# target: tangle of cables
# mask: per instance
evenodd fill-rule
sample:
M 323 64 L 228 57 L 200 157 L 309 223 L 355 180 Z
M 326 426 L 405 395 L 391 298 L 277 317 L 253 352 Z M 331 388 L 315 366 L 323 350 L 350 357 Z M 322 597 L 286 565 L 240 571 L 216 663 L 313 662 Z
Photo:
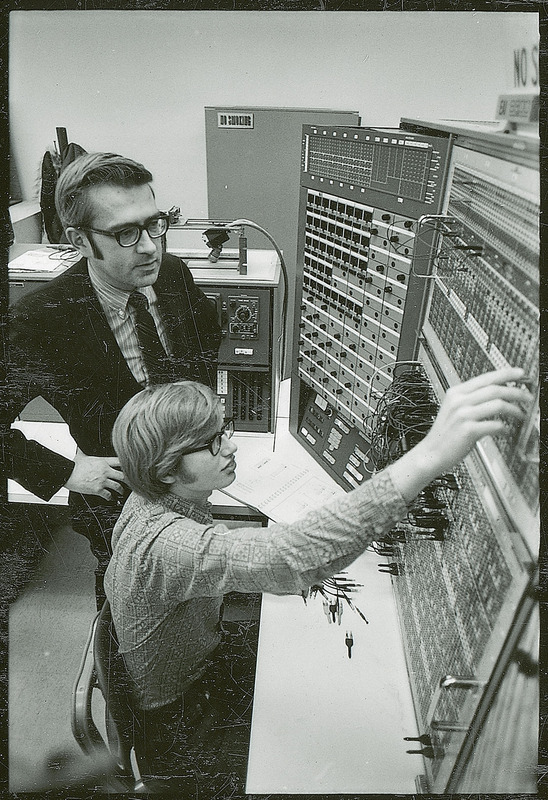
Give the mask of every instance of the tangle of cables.
M 372 434 L 370 456 L 377 470 L 382 469 L 395 461 L 420 441 L 430 429 L 438 410 L 438 402 L 426 377 L 419 367 L 405 370 L 395 377 L 391 385 L 381 397 L 374 412 L 371 426 Z M 444 502 L 438 496 L 438 487 L 457 488 L 453 475 L 447 475 L 426 487 L 409 506 L 407 519 L 402 526 L 397 526 L 375 550 L 380 555 L 390 557 L 396 554 L 392 547 L 398 541 L 406 541 L 406 533 L 414 533 L 430 539 L 441 541 L 449 523 Z M 388 564 L 392 573 L 397 575 L 396 564 Z
M 340 625 L 345 603 L 352 612 L 356 613 L 367 625 L 369 622 L 363 613 L 350 598 L 350 594 L 360 589 L 362 585 L 355 582 L 343 572 L 328 578 L 324 579 L 321 584 L 314 584 L 306 591 L 301 592 L 305 605 L 308 598 L 315 598 L 319 593 L 322 599 L 323 609 L 328 622 Z M 352 648 L 355 641 L 351 630 L 347 628 L 344 642 L 347 649 L 348 658 L 352 658 Z
M 340 624 L 343 608 L 343 601 L 348 605 L 349 609 L 358 614 L 365 623 L 369 624 L 367 619 L 358 607 L 354 604 L 350 598 L 350 593 L 362 587 L 351 579 L 347 577 L 346 573 L 342 573 L 325 579 L 321 584 L 316 584 L 310 587 L 309 591 L 301 593 L 306 604 L 307 597 L 315 598 L 319 592 L 323 599 L 324 612 L 329 622 L 337 622 Z
M 425 436 L 432 424 L 438 409 L 437 401 L 425 376 L 418 368 L 407 369 L 394 377 L 390 386 L 380 398 L 371 420 L 371 447 L 370 454 L 376 470 L 382 469 L 400 457 Z

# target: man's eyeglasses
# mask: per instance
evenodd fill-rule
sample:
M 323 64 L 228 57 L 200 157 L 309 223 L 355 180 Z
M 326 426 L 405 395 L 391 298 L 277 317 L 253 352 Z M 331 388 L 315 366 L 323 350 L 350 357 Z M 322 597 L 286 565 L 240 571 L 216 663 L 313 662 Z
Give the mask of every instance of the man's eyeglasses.
M 103 235 L 114 237 L 120 246 L 125 247 L 130 247 L 136 244 L 140 239 L 144 230 L 146 230 L 151 239 L 155 239 L 160 237 L 166 233 L 169 227 L 169 215 L 165 214 L 159 214 L 142 225 L 136 224 L 131 225 L 118 231 L 112 231 L 90 228 L 82 228 L 85 230 Z
M 219 432 L 218 432 L 205 443 L 201 446 L 189 450 L 185 450 L 181 455 L 186 455 L 208 449 L 214 457 L 219 453 L 221 448 L 223 435 L 230 439 L 234 432 L 234 420 L 229 418 L 224 424 Z

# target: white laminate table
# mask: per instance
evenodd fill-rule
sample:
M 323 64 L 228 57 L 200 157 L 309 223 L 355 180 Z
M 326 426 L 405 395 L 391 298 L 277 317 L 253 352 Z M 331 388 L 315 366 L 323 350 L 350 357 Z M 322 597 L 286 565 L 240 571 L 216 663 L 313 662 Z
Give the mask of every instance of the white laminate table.
M 308 599 L 306 605 L 301 597 L 264 595 L 262 601 L 250 748 L 246 792 L 253 794 L 334 794 L 415 793 L 415 777 L 424 772 L 422 756 L 405 752 L 421 747 L 403 738 L 418 736 L 391 578 L 377 569 L 383 559 L 374 553 L 366 552 L 346 570 L 347 576 L 364 587 L 350 597 L 368 620 L 369 625 L 345 605 L 340 624 L 328 622 L 320 595 Z M 278 430 L 275 452 L 326 477 L 322 469 L 287 431 L 282 421 Z M 352 631 L 353 642 L 349 659 L 345 641 L 347 631 Z

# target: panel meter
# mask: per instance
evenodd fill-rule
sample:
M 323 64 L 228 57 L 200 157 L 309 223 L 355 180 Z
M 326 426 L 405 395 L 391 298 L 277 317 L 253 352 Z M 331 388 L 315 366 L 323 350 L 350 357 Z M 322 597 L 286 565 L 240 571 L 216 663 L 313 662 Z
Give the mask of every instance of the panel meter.
M 229 338 L 248 339 L 257 339 L 259 335 L 259 297 L 245 296 L 240 294 L 229 296 Z

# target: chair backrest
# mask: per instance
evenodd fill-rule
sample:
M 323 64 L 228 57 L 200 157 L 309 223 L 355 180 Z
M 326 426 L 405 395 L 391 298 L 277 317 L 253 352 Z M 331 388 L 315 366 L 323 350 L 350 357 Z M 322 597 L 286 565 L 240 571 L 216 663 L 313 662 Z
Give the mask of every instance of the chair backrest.
M 140 723 L 140 715 L 133 701 L 132 685 L 123 657 L 118 651 L 118 642 L 111 615 L 109 603 L 105 602 L 101 610 L 93 620 L 74 687 L 72 698 L 72 729 L 75 739 L 86 754 L 103 758 L 109 753 L 117 772 L 129 777 L 136 775 L 131 756 L 136 731 Z M 99 690 L 105 702 L 105 721 L 106 737 L 101 733 L 102 725 L 97 726 L 94 714 L 93 693 Z
M 98 615 L 93 638 L 93 658 L 96 683 L 102 694 L 105 701 L 105 720 L 109 752 L 123 774 L 133 778 L 132 791 L 137 793 L 160 794 L 164 793 L 181 795 L 178 777 L 152 777 L 149 772 L 146 756 L 138 744 L 142 737 L 136 737 L 142 725 L 142 718 L 134 699 L 133 685 L 122 655 L 119 652 L 119 645 L 108 601 L 106 601 Z M 134 755 L 133 764 L 131 757 L 132 749 Z
M 75 682 L 72 694 L 71 715 L 71 724 L 74 737 L 81 749 L 88 755 L 102 758 L 110 752 L 107 745 L 96 725 L 92 713 L 92 701 L 94 689 L 98 688 L 96 683 L 93 650 L 93 644 L 97 627 L 98 615 L 96 615 L 92 622 Z
M 118 641 L 111 615 L 109 604 L 106 600 L 98 616 L 93 643 L 93 656 L 96 681 L 105 701 L 105 718 L 109 749 L 120 767 L 127 771 L 131 771 L 130 753 L 134 743 L 135 734 L 140 722 L 139 712 L 134 702 L 131 678 L 127 671 L 124 660 L 118 649 Z

